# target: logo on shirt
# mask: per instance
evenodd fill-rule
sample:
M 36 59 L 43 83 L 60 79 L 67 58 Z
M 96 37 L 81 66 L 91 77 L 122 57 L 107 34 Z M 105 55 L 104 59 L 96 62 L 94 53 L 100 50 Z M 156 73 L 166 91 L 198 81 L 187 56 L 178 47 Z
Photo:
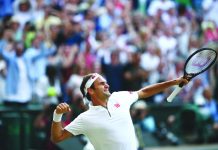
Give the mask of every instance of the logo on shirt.
M 120 106 L 120 105 L 121 104 L 117 103 L 113 105 L 117 108 L 121 107 Z

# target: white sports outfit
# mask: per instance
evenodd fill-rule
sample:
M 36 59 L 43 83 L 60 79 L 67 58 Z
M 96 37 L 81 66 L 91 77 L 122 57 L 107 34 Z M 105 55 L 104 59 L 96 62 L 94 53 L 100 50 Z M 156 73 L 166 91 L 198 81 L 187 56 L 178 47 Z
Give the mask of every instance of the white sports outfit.
M 76 136 L 77 135 L 82 134 L 88 137 L 91 142 L 96 150 L 137 150 L 137 142 L 133 124 L 129 111 L 131 104 L 138 100 L 138 96 L 137 92 L 120 91 L 122 92 L 115 92 L 110 95 L 107 105 L 107 108 L 100 106 L 94 106 L 90 104 L 89 110 L 81 114 L 74 120 L 64 128 L 71 133 Z

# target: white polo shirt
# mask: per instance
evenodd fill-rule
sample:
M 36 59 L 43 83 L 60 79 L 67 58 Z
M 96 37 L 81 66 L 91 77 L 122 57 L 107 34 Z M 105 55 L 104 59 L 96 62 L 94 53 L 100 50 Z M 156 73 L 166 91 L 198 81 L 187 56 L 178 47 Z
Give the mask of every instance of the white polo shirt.
M 90 141 L 93 145 L 96 150 L 137 150 L 137 142 L 133 124 L 132 121 L 129 110 L 132 103 L 138 99 L 138 94 L 135 92 L 122 91 L 120 92 L 115 92 L 111 94 L 108 101 L 107 108 L 100 106 L 96 106 L 90 105 L 89 110 L 81 114 L 74 120 L 68 125 L 64 128 L 70 132 L 74 135 L 82 134 L 88 137 Z

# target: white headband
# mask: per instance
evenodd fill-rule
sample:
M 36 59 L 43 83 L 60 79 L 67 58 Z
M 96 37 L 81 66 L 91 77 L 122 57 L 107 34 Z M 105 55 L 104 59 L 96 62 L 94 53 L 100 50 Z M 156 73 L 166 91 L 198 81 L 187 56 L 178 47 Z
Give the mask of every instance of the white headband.
M 84 89 L 85 95 L 87 94 L 88 88 L 90 88 L 94 82 L 98 77 L 100 77 L 102 76 L 97 73 L 93 73 L 89 80 L 86 82 Z

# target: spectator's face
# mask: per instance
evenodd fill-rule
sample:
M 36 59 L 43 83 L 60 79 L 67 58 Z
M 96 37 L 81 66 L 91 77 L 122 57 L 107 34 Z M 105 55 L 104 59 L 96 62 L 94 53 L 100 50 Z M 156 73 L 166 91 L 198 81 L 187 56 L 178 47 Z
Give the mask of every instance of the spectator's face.
M 117 35 L 119 35 L 123 34 L 125 29 L 123 28 L 126 28 L 122 25 L 116 28 L 118 29 L 115 31 L 117 31 Z
M 212 93 L 210 89 L 205 89 L 203 92 L 203 96 L 207 99 L 205 100 L 209 100 L 209 102 L 212 98 Z
M 181 61 L 177 63 L 176 66 L 176 71 L 178 71 L 178 72 L 183 70 L 184 66 L 184 62 L 182 61 Z
M 25 12 L 29 10 L 30 8 L 30 4 L 27 2 L 23 3 L 22 2 L 19 6 L 19 10 L 23 12 Z
M 12 30 L 5 30 L 4 35 L 4 37 L 3 38 L 7 40 L 8 40 L 12 39 L 13 35 L 13 34 Z
M 79 0 L 67 0 L 67 3 L 76 4 L 80 3 L 79 2 Z
M 169 14 L 173 16 L 173 14 L 174 16 L 176 12 L 174 8 L 170 8 L 168 11 Z
M 111 54 L 111 60 L 112 64 L 118 64 L 119 62 L 119 54 L 115 52 Z
M 146 116 L 148 113 L 148 112 L 146 108 L 145 109 L 141 108 L 140 109 L 136 109 L 135 111 L 135 115 L 134 113 L 136 119 L 141 120 L 143 120 Z
M 195 85 L 193 86 L 197 88 L 202 85 L 202 83 L 201 79 L 197 79 L 193 81 L 195 82 L 193 84 Z
M 65 22 L 64 27 L 66 34 L 71 34 L 73 31 L 73 26 L 71 22 L 70 21 L 66 21 L 68 22 Z
M 79 23 L 75 22 L 73 25 L 73 31 L 76 32 L 80 32 L 81 30 L 81 25 Z
M 13 30 L 17 30 L 19 26 L 19 23 L 16 21 L 11 23 L 11 27 Z
M 51 25 L 50 29 L 51 33 L 51 37 L 52 39 L 56 39 L 60 30 L 60 27 L 55 25 Z
M 87 10 L 86 19 L 88 19 L 93 20 L 95 16 L 95 12 L 91 10 Z
M 44 1 L 42 0 L 37 0 L 37 6 L 38 8 L 42 8 L 44 5 Z
M 133 53 L 132 56 L 132 60 L 133 64 L 138 65 L 140 61 L 140 54 L 138 53 Z
M 41 42 L 41 40 L 40 39 L 36 37 L 33 41 L 33 45 L 34 47 L 39 48 L 39 46 Z
M 24 47 L 23 43 L 16 43 L 15 46 L 16 55 L 19 56 L 21 56 L 23 52 Z

